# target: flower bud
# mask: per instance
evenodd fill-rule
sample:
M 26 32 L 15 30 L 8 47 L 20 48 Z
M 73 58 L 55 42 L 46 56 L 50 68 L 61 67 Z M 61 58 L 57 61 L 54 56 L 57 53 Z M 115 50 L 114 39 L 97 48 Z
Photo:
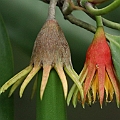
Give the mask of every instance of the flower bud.
M 109 0 L 88 0 L 88 2 L 89 2 L 96 5 L 97 3 L 97 5 L 107 1 Z

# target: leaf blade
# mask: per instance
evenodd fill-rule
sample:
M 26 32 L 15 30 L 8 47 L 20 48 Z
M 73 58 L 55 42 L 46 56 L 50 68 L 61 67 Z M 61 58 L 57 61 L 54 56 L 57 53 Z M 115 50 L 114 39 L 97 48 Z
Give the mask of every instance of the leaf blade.
M 110 47 L 112 56 L 112 58 L 115 69 L 119 82 L 120 82 L 120 73 L 119 75 L 120 71 L 120 36 L 118 36 L 107 34 L 106 36 L 110 43 Z
M 0 87 L 12 76 L 13 72 L 13 61 L 11 48 L 10 41 L 7 34 L 3 19 L 0 13 Z M 8 97 L 8 92 L 5 93 L 0 96 L 0 119 L 3 120 L 13 120 L 14 115 L 13 112 L 13 97 L 9 98 Z

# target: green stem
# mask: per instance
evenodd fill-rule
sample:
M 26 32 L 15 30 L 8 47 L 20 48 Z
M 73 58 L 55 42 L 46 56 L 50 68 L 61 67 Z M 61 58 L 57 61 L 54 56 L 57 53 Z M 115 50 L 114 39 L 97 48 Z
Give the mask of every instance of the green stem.
M 66 16 L 65 15 L 65 19 L 66 19 L 71 22 L 71 23 L 83 28 L 93 33 L 95 33 L 96 29 L 93 25 L 90 24 L 76 18 L 71 14 Z
M 42 77 L 42 69 L 39 73 L 38 78 L 37 95 L 37 106 L 36 104 L 37 109 L 37 113 L 36 120 L 66 120 L 66 102 L 64 96 L 62 85 L 60 79 L 58 75 L 54 69 L 52 69 L 50 73 L 49 79 L 45 90 L 44 95 L 42 100 L 40 100 L 40 84 Z
M 113 22 L 104 18 L 102 18 L 103 20 L 103 24 L 108 27 L 113 29 L 120 30 L 120 24 L 118 23 Z
M 99 9 L 97 9 L 93 8 L 92 4 L 88 2 L 85 4 L 86 9 L 90 12 L 88 13 L 91 13 L 93 15 L 102 15 L 107 13 L 115 9 L 120 6 L 120 0 L 114 0 L 111 4 L 103 8 Z
M 100 16 L 96 16 L 96 21 L 97 27 L 102 27 L 103 26 L 102 17 Z

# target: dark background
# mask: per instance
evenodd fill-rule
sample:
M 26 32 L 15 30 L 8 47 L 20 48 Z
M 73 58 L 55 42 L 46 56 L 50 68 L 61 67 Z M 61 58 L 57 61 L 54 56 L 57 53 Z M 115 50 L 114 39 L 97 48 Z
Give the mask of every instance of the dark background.
M 24 68 L 29 64 L 31 54 L 34 41 L 38 33 L 45 21 L 47 17 L 48 9 L 48 5 L 40 1 L 36 0 L 0 0 L 0 11 L 3 17 L 11 42 L 13 51 L 14 63 L 14 73 L 18 72 Z M 56 17 L 67 39 L 70 46 L 72 56 L 72 60 L 74 68 L 79 74 L 84 64 L 86 50 L 90 43 L 93 37 L 93 34 L 68 22 L 68 21 L 64 19 L 59 9 L 57 7 L 57 12 Z M 120 118 L 120 109 L 117 108 L 115 100 L 111 103 L 106 105 L 104 102 L 103 107 L 103 109 L 100 109 L 99 101 L 90 107 L 86 105 L 85 109 L 82 108 L 81 104 L 78 104 L 76 109 L 75 110 L 71 104 L 68 108 L 67 106 L 68 114 L 68 120 L 119 120 Z M 15 112 L 15 120 L 35 120 L 36 103 L 36 99 L 31 100 L 30 98 L 32 85 L 33 85 L 33 80 L 28 86 L 24 93 L 23 97 L 20 100 L 19 95 L 19 89 L 16 90 L 14 94 Z M 118 8 L 104 17 L 117 22 L 120 22 L 120 8 Z M 77 11 L 73 13 L 78 18 L 85 21 L 95 25 L 95 22 L 85 14 L 81 11 Z M 117 34 L 120 35 L 120 32 L 110 29 L 105 28 L 106 31 L 113 34 Z M 69 84 L 71 85 L 71 81 Z

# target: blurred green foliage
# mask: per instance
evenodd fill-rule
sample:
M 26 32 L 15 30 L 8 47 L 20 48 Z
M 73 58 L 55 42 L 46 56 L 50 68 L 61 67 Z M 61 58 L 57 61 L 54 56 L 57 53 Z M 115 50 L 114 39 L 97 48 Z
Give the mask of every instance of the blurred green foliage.
M 0 0 L 0 11 L 4 20 L 11 41 L 13 52 L 15 70 L 14 73 L 15 73 L 21 70 L 29 64 L 31 54 L 33 45 L 36 37 L 38 33 L 45 21 L 47 17 L 48 11 L 48 5 L 38 0 Z M 64 19 L 59 9 L 57 7 L 57 11 L 56 18 L 64 33 L 67 39 L 70 46 L 72 57 L 73 67 L 74 65 L 75 70 L 79 73 L 82 68 L 84 63 L 86 50 L 90 43 L 93 37 L 93 34 L 68 22 L 68 21 Z M 102 111 L 98 103 L 92 106 L 92 108 L 86 105 L 86 109 L 82 109 L 81 104 L 78 105 L 76 109 L 73 109 L 73 106 L 68 107 L 68 120 L 76 120 L 80 119 L 85 120 L 104 120 L 108 119 L 111 120 L 120 119 L 120 110 L 116 107 L 116 103 L 114 102 L 110 104 L 105 107 L 104 105 Z M 15 106 L 15 120 L 27 120 L 27 119 L 31 120 L 35 120 L 35 104 L 36 102 L 34 98 L 32 101 L 30 100 L 31 90 L 31 85 L 34 83 L 30 84 L 28 88 L 27 86 L 27 88 L 24 95 L 22 99 L 20 99 L 18 95 L 18 91 L 15 92 L 15 102 L 14 100 Z M 76 17 L 83 20 L 95 25 L 95 22 L 85 14 L 80 11 L 78 11 L 73 13 Z M 112 12 L 105 16 L 103 17 L 105 17 L 118 22 L 120 21 L 120 16 L 118 15 L 120 8 L 117 8 L 116 10 Z M 117 32 L 114 30 L 109 29 L 105 28 L 107 32 L 120 35 L 120 32 Z
M 41 84 L 40 82 L 42 78 L 42 75 L 43 73 L 41 69 L 38 76 L 37 98 L 37 103 L 38 103 L 36 107 L 37 109 L 36 120 L 49 120 L 47 119 L 52 120 L 67 120 L 66 117 L 66 107 L 63 91 L 61 82 L 57 73 L 53 68 L 50 72 L 50 77 L 49 75 L 48 81 L 42 101 L 40 99 L 40 84 Z
M 7 80 L 8 79 L 12 76 L 13 72 L 13 61 L 11 47 L 9 38 L 7 34 L 3 19 L 2 18 L 1 13 L 0 15 L 0 86 L 2 86 Z M 7 93 L 1 95 L 0 98 L 0 119 L 3 120 L 13 120 L 14 116 L 13 111 L 14 106 L 13 105 L 13 98 L 12 96 L 9 100 L 8 97 L 8 92 L 5 92 Z

